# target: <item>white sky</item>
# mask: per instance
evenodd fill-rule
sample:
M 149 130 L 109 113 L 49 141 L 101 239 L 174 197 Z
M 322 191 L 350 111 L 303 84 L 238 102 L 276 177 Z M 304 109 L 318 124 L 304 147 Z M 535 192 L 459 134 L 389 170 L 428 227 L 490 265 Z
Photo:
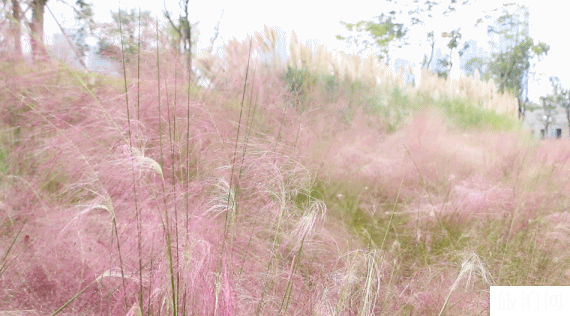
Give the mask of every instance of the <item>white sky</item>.
M 265 0 L 248 0 L 196 1 L 190 0 L 191 6 L 190 19 L 194 22 L 199 20 L 200 40 L 199 48 L 206 48 L 224 9 L 220 25 L 220 40 L 226 41 L 234 37 L 241 40 L 256 31 L 262 31 L 264 23 L 271 27 L 278 27 L 287 34 L 287 48 L 291 29 L 295 30 L 300 40 L 317 40 L 328 48 L 349 51 L 344 43 L 335 39 L 336 34 L 348 34 L 339 21 L 354 22 L 361 20 L 368 20 L 390 10 L 389 5 L 382 1 L 353 0 L 339 4 L 329 1 L 294 0 L 274 2 Z M 529 82 L 529 99 L 537 103 L 539 97 L 550 92 L 549 76 L 559 76 L 564 88 L 570 88 L 570 73 L 565 70 L 570 69 L 570 62 L 566 56 L 570 56 L 570 48 L 562 32 L 570 27 L 570 20 L 561 4 L 566 1 L 548 0 L 512 0 L 504 2 L 525 3 L 530 9 L 530 34 L 533 39 L 542 41 L 550 45 L 550 52 L 531 70 L 538 74 Z M 470 6 L 457 5 L 458 11 L 452 19 L 433 18 L 424 26 L 416 26 L 409 34 L 411 44 L 400 50 L 391 52 L 391 58 L 400 58 L 416 64 L 421 63 L 424 53 L 429 54 L 429 48 L 425 34 L 433 29 L 437 35 L 461 26 L 462 40 L 473 39 L 477 41 L 478 47 L 488 47 L 488 38 L 486 34 L 486 26 L 473 27 L 475 20 L 485 15 L 482 11 L 491 9 L 500 5 L 503 1 L 483 0 L 473 0 L 474 4 Z M 123 8 L 136 8 L 140 5 L 142 10 L 148 10 L 163 18 L 164 1 L 143 1 L 125 0 L 121 1 L 99 0 L 94 2 L 95 18 L 98 22 L 110 21 L 110 10 L 117 11 L 119 6 Z M 72 27 L 72 12 L 59 2 L 51 1 L 47 4 L 64 27 Z M 60 31 L 50 14 L 46 12 L 45 26 L 47 35 Z M 169 10 L 175 12 L 178 7 L 178 0 L 165 0 Z M 442 47 L 446 43 L 440 37 L 438 44 Z M 413 0 L 400 0 L 399 2 L 411 3 Z M 450 0 L 441 0 L 444 4 Z

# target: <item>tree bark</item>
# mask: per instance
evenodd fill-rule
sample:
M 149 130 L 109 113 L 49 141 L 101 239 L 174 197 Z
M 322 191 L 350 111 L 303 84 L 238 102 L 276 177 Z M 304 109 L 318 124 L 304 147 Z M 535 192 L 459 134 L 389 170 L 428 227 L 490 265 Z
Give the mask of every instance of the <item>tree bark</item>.
M 12 15 L 16 21 L 11 23 L 11 34 L 13 38 L 14 44 L 14 53 L 13 57 L 17 59 L 21 59 L 22 55 L 21 40 L 21 9 L 19 5 L 18 0 L 12 0 Z
M 525 110 L 523 106 L 523 104 L 520 99 L 521 98 L 517 98 L 518 112 L 518 119 L 522 121 L 524 120 Z
M 189 0 L 185 0 L 185 4 L 184 9 L 185 16 L 183 18 L 185 23 L 184 24 L 184 28 L 186 44 L 188 45 L 187 53 L 189 77 L 189 83 L 193 82 L 192 59 L 192 41 L 191 30 L 192 26 L 189 17 Z
M 427 69 L 430 70 L 430 66 L 432 61 L 433 61 L 434 53 L 435 42 L 434 40 L 431 44 L 431 51 L 430 58 L 427 64 Z
M 45 6 L 48 0 L 32 0 L 31 4 L 32 12 L 31 33 L 32 31 L 31 42 L 32 54 L 32 58 L 34 62 L 41 61 L 47 59 L 47 53 L 45 49 L 44 42 L 44 16 Z
M 191 25 L 189 20 L 188 22 L 188 26 L 186 32 L 187 32 L 188 44 L 189 45 L 188 52 L 189 78 L 189 83 L 192 83 L 193 81 L 192 61 L 192 44 L 191 29 Z M 185 18 L 188 19 L 188 17 Z
M 186 56 L 189 75 L 189 82 L 192 82 L 193 78 L 192 65 L 192 26 L 190 22 L 188 12 L 189 8 L 188 4 L 189 0 L 184 0 L 183 13 L 184 11 L 185 15 L 179 17 L 178 22 L 178 26 L 175 24 L 167 10 L 164 11 L 166 17 L 171 25 L 180 37 L 177 43 L 175 43 L 176 52 L 180 51 L 180 46 L 184 50 L 182 51 L 188 55 Z

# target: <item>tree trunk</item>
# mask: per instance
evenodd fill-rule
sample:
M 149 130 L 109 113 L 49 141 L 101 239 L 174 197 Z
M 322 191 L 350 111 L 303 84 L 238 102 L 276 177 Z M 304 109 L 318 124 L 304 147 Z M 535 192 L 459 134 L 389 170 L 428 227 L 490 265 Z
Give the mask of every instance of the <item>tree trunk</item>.
M 21 40 L 21 24 L 20 26 L 21 20 L 21 9 L 17 0 L 12 0 L 12 15 L 16 21 L 11 23 L 11 33 L 13 38 L 14 44 L 14 50 L 13 54 L 16 59 L 21 59 L 22 55 Z
M 431 44 L 431 52 L 429 60 L 427 64 L 427 69 L 430 70 L 430 66 L 434 56 L 434 52 L 435 42 L 434 40 Z
M 192 44 L 191 29 L 191 25 L 189 19 L 188 21 L 188 27 L 186 31 L 187 32 L 188 44 L 189 46 L 188 51 L 189 79 L 189 83 L 190 85 L 193 81 L 192 62 Z
M 518 111 L 518 116 L 519 120 L 523 121 L 524 119 L 525 114 L 526 110 L 525 105 L 523 100 L 522 102 L 520 97 L 517 97 Z
M 453 62 L 453 49 L 450 49 L 449 62 L 448 78 L 449 76 L 450 78 Z
M 187 52 L 188 54 L 187 58 L 188 60 L 189 82 L 190 85 L 193 81 L 192 60 L 192 40 L 191 31 L 192 27 L 191 22 L 189 18 L 189 0 L 185 0 L 184 10 L 185 16 L 183 17 L 184 21 L 184 26 L 185 38 L 187 42 L 188 48 Z
M 32 0 L 31 4 L 32 12 L 31 33 L 32 31 L 31 42 L 32 54 L 32 58 L 34 62 L 47 59 L 47 53 L 45 49 L 44 42 L 44 16 L 45 6 L 48 0 Z

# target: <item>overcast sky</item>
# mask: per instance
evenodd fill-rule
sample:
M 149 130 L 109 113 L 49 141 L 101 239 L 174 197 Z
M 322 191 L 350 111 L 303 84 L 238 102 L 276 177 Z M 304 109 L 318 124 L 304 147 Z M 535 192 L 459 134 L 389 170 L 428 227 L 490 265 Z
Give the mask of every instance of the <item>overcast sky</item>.
M 343 2 L 298 0 L 274 2 L 265 0 L 191 1 L 192 8 L 190 15 L 191 21 L 200 21 L 199 28 L 201 33 L 199 49 L 207 47 L 215 26 L 223 13 L 220 25 L 220 40 L 225 41 L 233 37 L 242 40 L 255 31 L 263 31 L 263 24 L 280 28 L 287 40 L 283 47 L 287 47 L 291 30 L 295 30 L 300 40 L 315 40 L 331 49 L 350 51 L 344 43 L 335 39 L 336 34 L 348 34 L 339 21 L 352 22 L 370 19 L 392 9 L 383 1 L 352 0 Z M 530 36 L 550 45 L 551 51 L 532 70 L 538 74 L 529 82 L 529 98 L 536 103 L 539 97 L 550 92 L 549 76 L 559 76 L 563 87 L 570 88 L 569 60 L 570 48 L 562 31 L 570 28 L 570 22 L 564 8 L 559 5 L 566 1 L 546 0 L 513 1 L 530 7 Z M 458 6 L 458 12 L 448 19 L 437 18 L 429 20 L 425 26 L 416 27 L 409 34 L 411 44 L 391 52 L 391 57 L 403 59 L 415 64 L 421 63 L 424 53 L 429 53 L 429 47 L 425 35 L 427 31 L 434 30 L 437 35 L 461 26 L 463 40 L 472 39 L 476 40 L 478 49 L 487 49 L 489 45 L 485 26 L 474 28 L 474 22 L 488 11 L 500 5 L 502 1 L 484 0 L 472 0 L 474 4 L 467 6 Z M 123 8 L 137 8 L 140 4 L 142 10 L 149 10 L 162 18 L 163 1 L 100 0 L 94 1 L 95 17 L 98 22 L 110 21 L 110 10 L 117 11 L 119 6 Z M 56 16 L 65 27 L 72 27 L 72 12 L 59 2 L 49 2 L 48 4 Z M 51 15 L 46 14 L 46 35 L 59 31 Z M 175 13 L 178 8 L 178 0 L 166 0 L 166 7 Z M 444 47 L 445 42 L 440 39 L 439 44 Z M 400 0 L 399 2 L 411 2 L 413 0 Z M 450 0 L 441 0 L 445 3 Z

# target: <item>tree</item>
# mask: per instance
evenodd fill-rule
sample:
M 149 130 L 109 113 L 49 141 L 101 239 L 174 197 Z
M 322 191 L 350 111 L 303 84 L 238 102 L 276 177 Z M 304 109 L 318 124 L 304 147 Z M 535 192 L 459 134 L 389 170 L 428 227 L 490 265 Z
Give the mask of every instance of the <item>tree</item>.
M 133 8 L 127 12 L 121 11 L 111 12 L 112 22 L 98 25 L 98 53 L 106 57 L 121 61 L 124 53 L 126 63 L 128 63 L 131 57 L 139 53 L 139 41 L 141 50 L 149 49 L 156 40 L 155 20 L 152 17 L 150 11 L 144 11 L 140 12 Z
M 19 59 L 22 57 L 21 38 L 21 27 L 22 13 L 21 8 L 17 0 L 11 0 L 12 8 L 12 15 L 15 20 L 10 22 L 11 28 L 11 34 L 13 39 L 14 45 L 14 53 L 15 57 Z
M 14 53 L 17 57 L 22 55 L 22 51 L 20 42 L 21 38 L 21 27 L 25 25 L 29 26 L 30 34 L 30 44 L 33 62 L 47 59 L 47 52 L 45 48 L 44 37 L 44 18 L 45 10 L 47 6 L 48 0 L 28 0 L 30 1 L 11 0 L 10 32 L 14 45 Z M 75 6 L 70 5 L 63 0 L 57 0 L 72 7 L 76 13 L 76 19 L 80 24 L 84 23 L 88 26 L 92 26 L 93 20 L 92 5 L 82 0 L 76 0 Z M 87 47 L 84 40 L 88 33 L 89 28 L 82 26 L 81 31 L 83 42 L 77 42 L 84 45 L 79 47 L 79 51 L 84 53 Z M 31 10 L 31 20 L 27 21 L 26 13 Z M 27 4 L 27 9 L 23 11 L 22 6 Z M 6 6 L 7 0 L 2 1 Z
M 30 4 L 32 11 L 32 18 L 30 26 L 32 37 L 31 35 L 30 41 L 31 45 L 32 57 L 33 61 L 44 60 L 47 58 L 47 53 L 45 49 L 44 38 L 44 17 L 45 7 L 48 0 L 32 0 Z
M 193 37 L 192 31 L 194 25 L 190 22 L 189 15 L 189 0 L 180 0 L 179 4 L 181 8 L 184 15 L 180 15 L 177 22 L 173 21 L 171 14 L 168 10 L 164 9 L 164 15 L 168 20 L 171 26 L 175 31 L 177 35 L 177 47 L 182 49 L 183 53 L 186 53 L 187 57 L 188 70 L 189 74 L 189 79 L 191 83 L 193 79 L 192 62 L 192 51 Z
M 434 18 L 434 9 L 440 6 L 443 2 L 429 1 L 421 2 L 416 0 L 412 2 L 418 6 L 413 10 L 409 10 L 408 15 L 410 18 L 411 25 L 425 25 L 426 20 Z M 446 46 L 450 49 L 450 54 L 441 59 L 438 60 L 438 68 L 446 68 L 448 69 L 438 71 L 438 75 L 441 76 L 447 77 L 447 73 L 452 69 L 452 61 L 453 49 L 458 48 L 458 42 L 461 38 L 460 27 L 449 32 L 442 32 L 442 38 L 451 38 Z M 430 49 L 429 60 L 425 53 L 422 63 L 422 68 L 430 69 L 434 56 L 436 39 L 434 30 L 426 33 Z M 456 12 L 457 0 L 450 0 L 447 7 L 439 14 L 435 15 L 439 17 L 447 17 Z M 469 44 L 465 44 L 462 50 L 459 51 L 460 57 L 467 48 Z M 470 0 L 461 1 L 461 5 L 466 5 L 470 4 Z
M 438 75 L 442 77 L 447 77 L 451 71 L 453 64 L 452 59 L 453 61 L 453 51 L 459 46 L 459 42 L 463 35 L 460 33 L 461 27 L 450 32 L 443 32 L 442 35 L 443 38 L 449 38 L 449 41 L 446 46 L 448 47 L 450 51 L 448 55 L 438 61 L 439 66 L 443 67 L 444 69 L 443 71 L 439 71 Z M 460 58 L 469 47 L 469 43 L 464 43 L 463 48 L 458 51 Z
M 90 49 L 86 42 L 87 37 L 93 34 L 95 27 L 93 8 L 93 5 L 82 0 L 76 0 L 74 8 L 72 5 L 72 7 L 74 10 L 74 14 L 76 22 L 76 27 L 72 35 L 73 40 L 79 54 L 79 58 L 85 57 L 85 53 Z
M 458 4 L 456 0 L 450 0 L 445 2 L 447 6 L 444 11 L 434 14 L 434 9 L 443 4 L 442 1 L 419 0 L 407 1 L 386 0 L 385 2 L 390 2 L 401 10 L 397 12 L 393 10 L 387 14 L 383 14 L 370 21 L 360 21 L 356 23 L 352 23 L 340 22 L 351 32 L 356 32 L 351 35 L 346 37 L 337 34 L 337 39 L 345 41 L 350 44 L 354 44 L 358 46 L 364 44 L 364 50 L 374 46 L 380 49 L 379 59 L 385 59 L 389 63 L 389 58 L 390 46 L 392 42 L 399 41 L 401 45 L 406 45 L 405 38 L 410 30 L 406 25 L 413 26 L 420 25 L 424 25 L 427 20 L 435 17 L 448 16 L 455 12 Z M 434 31 L 427 32 L 427 38 L 431 48 L 431 52 L 429 61 L 425 53 L 422 65 L 425 68 L 429 68 L 432 60 L 435 47 L 435 40 Z M 470 3 L 470 0 L 463 0 L 460 5 L 466 5 Z
M 76 28 L 72 29 L 73 42 L 57 19 L 55 21 L 60 29 L 60 30 L 74 52 L 77 59 L 84 68 L 87 68 L 83 59 L 85 57 L 85 53 L 89 48 L 86 42 L 86 38 L 93 33 L 94 25 L 92 5 L 82 0 L 76 0 L 76 7 L 69 4 L 61 0 L 60 1 L 69 6 L 74 10 Z M 51 15 L 55 18 L 49 7 L 46 6 Z
M 519 118 L 523 119 L 526 111 L 526 106 L 528 102 L 524 89 L 526 84 L 525 79 L 531 66 L 530 60 L 536 57 L 539 58 L 547 54 L 550 48 L 547 44 L 540 42 L 536 43 L 528 34 L 528 9 L 524 5 L 512 4 L 504 4 L 502 8 L 502 15 L 495 20 L 495 26 L 488 26 L 488 35 L 499 35 L 498 43 L 491 41 L 495 49 L 501 51 L 493 53 L 483 61 L 486 70 L 483 71 L 486 78 L 493 78 L 498 84 L 500 92 L 508 91 L 517 97 L 519 108 Z M 478 22 L 482 22 L 481 18 Z
M 375 17 L 379 21 L 360 21 L 356 23 L 351 23 L 341 22 L 350 32 L 354 31 L 358 34 L 345 37 L 339 35 L 335 36 L 338 40 L 342 40 L 356 45 L 357 46 L 363 45 L 361 52 L 372 47 L 380 47 L 380 52 L 378 55 L 379 59 L 385 59 L 387 65 L 389 62 L 390 42 L 401 40 L 406 35 L 407 30 L 402 23 L 395 23 L 395 11 L 391 11 L 387 16 L 383 13 L 379 16 Z M 363 33 L 369 37 L 363 39 Z
M 483 73 L 483 67 L 485 63 L 485 62 L 484 58 L 480 57 L 474 57 L 469 60 L 466 64 L 464 69 L 466 75 L 470 75 L 475 73 L 475 71 L 479 71 L 479 74 Z
M 7 12 L 6 16 L 0 15 L 0 51 L 5 52 L 9 51 L 12 57 L 19 58 L 22 56 L 22 51 L 20 42 L 21 36 L 21 19 L 22 13 L 19 1 L 15 0 L 0 0 L 0 8 L 3 12 Z
M 184 33 L 180 32 L 180 26 L 179 21 L 174 24 L 168 22 L 166 29 L 166 34 L 167 40 L 171 48 L 180 55 L 185 55 L 187 56 L 190 51 L 188 48 L 189 47 L 186 41 Z M 191 42 L 192 51 L 197 51 L 197 45 L 200 32 L 198 28 L 200 22 L 198 21 L 190 24 L 191 31 L 191 35 L 192 43 Z M 196 54 L 192 54 L 193 57 Z M 184 25 L 184 22 L 181 23 Z M 217 33 L 217 31 L 214 32 Z
M 535 46 L 533 39 L 528 37 L 505 52 L 492 54 L 488 64 L 488 70 L 492 77 L 497 83 L 501 92 L 507 91 L 517 96 L 519 107 L 519 118 L 523 119 L 526 110 L 526 106 L 527 101 L 525 96 L 523 96 L 523 80 L 531 66 L 529 60 L 535 56 L 539 57 L 548 52 L 549 46 L 540 42 Z
M 427 33 L 427 39 L 430 45 L 431 51 L 430 49 L 430 54 L 429 61 L 426 54 L 424 54 L 424 59 L 422 62 L 422 68 L 429 69 L 434 56 L 435 46 L 435 40 L 434 31 L 432 31 Z

